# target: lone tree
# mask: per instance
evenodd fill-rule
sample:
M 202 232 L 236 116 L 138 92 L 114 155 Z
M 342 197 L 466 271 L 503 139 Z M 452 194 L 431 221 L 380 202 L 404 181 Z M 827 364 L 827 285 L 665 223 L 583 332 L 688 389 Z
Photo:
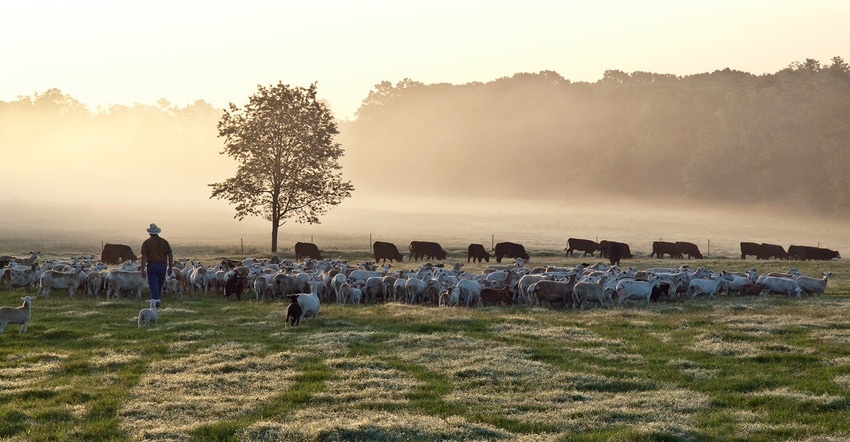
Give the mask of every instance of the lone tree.
M 219 136 L 225 139 L 225 147 L 221 154 L 228 154 L 240 163 L 235 176 L 220 183 L 209 184 L 213 189 L 211 198 L 225 199 L 235 206 L 237 219 L 242 220 L 248 216 L 260 216 L 272 223 L 271 252 L 277 252 L 278 230 L 290 218 L 299 223 L 318 224 L 320 216 L 349 196 L 354 189 L 350 182 L 342 181 L 338 159 L 344 154 L 339 144 L 333 142 L 333 136 L 339 133 L 334 119 L 326 105 L 318 101 L 316 83 L 307 88 L 290 86 L 280 82 L 268 87 L 258 86 L 258 91 L 250 97 L 248 104 L 241 108 L 231 103 L 218 123 Z

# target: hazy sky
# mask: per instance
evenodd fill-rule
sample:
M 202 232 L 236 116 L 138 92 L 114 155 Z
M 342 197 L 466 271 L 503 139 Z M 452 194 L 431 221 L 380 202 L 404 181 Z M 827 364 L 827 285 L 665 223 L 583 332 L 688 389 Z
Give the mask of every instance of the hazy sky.
M 304 87 L 317 80 L 320 96 L 329 102 L 339 118 L 350 118 L 375 83 L 409 78 L 426 83 L 485 82 L 519 72 L 555 71 L 571 81 L 597 81 L 606 69 L 689 75 L 728 67 L 756 74 L 773 73 L 793 62 L 814 58 L 826 64 L 834 55 L 850 59 L 850 0 L 754 0 L 502 1 L 347 1 L 184 1 L 0 0 L 0 100 L 9 101 L 54 87 L 93 107 L 111 104 L 152 104 L 162 97 L 180 106 L 202 99 L 222 108 L 230 101 L 242 106 L 259 84 L 286 83 Z

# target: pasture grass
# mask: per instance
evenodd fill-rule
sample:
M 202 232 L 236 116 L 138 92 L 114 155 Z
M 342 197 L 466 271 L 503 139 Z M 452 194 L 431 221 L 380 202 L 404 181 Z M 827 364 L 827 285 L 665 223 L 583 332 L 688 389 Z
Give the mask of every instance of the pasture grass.
M 638 303 L 579 311 L 511 306 L 475 309 L 414 306 L 395 303 L 375 305 L 322 305 L 317 320 L 305 320 L 300 327 L 284 327 L 285 302 L 234 301 L 212 293 L 165 299 L 157 326 L 139 329 L 134 318 L 146 304 L 140 299 L 70 299 L 62 291 L 35 300 L 28 334 L 19 334 L 11 324 L 0 338 L 0 440 L 282 440 L 309 441 L 348 440 L 398 441 L 403 440 L 698 440 L 846 440 L 850 435 L 850 270 L 845 262 L 763 262 L 722 259 L 690 262 L 716 270 L 742 270 L 755 265 L 761 272 L 799 267 L 808 276 L 833 271 L 826 295 L 819 298 L 745 297 L 666 301 L 648 306 Z M 640 258 L 623 264 L 643 268 L 681 263 Z M 23 292 L 1 291 L 0 305 L 18 305 Z M 538 259 L 556 265 L 573 265 L 579 261 L 556 256 Z M 486 264 L 469 264 L 469 271 L 480 271 Z M 394 268 L 415 267 L 405 262 Z

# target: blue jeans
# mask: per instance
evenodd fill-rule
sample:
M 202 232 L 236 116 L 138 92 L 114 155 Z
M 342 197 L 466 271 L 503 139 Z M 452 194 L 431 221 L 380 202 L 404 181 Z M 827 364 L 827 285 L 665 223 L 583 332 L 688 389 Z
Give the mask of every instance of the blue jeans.
M 151 295 L 151 299 L 157 300 L 156 307 L 160 308 L 160 298 L 166 279 L 167 263 L 163 262 L 152 262 L 147 264 L 147 276 Z

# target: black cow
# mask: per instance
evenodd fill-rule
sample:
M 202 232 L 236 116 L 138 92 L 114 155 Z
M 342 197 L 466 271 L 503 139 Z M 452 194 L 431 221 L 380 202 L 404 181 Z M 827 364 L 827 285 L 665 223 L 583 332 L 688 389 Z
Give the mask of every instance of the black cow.
M 497 263 L 501 263 L 502 257 L 513 258 L 521 258 L 526 262 L 530 261 L 530 258 L 523 245 L 510 242 L 503 242 L 495 244 L 495 254 Z
M 789 259 L 789 255 L 781 245 L 762 243 L 762 251 L 765 257 L 762 259 L 769 259 L 772 257 L 776 259 L 780 259 L 784 260 Z
M 479 263 L 483 260 L 489 263 L 489 259 L 491 255 L 486 250 L 483 245 L 479 244 L 470 244 L 468 247 L 468 262 L 477 260 Z
M 607 247 L 607 256 L 611 265 L 620 265 L 620 260 L 626 258 L 630 258 L 631 254 L 627 244 L 613 241 L 609 241 Z
M 447 255 L 444 249 L 437 242 L 417 241 L 412 241 L 409 246 L 409 260 L 417 260 L 421 259 L 434 260 L 445 260 Z
M 607 240 L 603 240 L 599 242 L 601 252 L 600 257 L 605 258 L 610 258 L 610 250 L 616 246 L 620 254 L 619 258 L 625 259 L 629 259 L 633 258 L 630 248 L 628 244 L 614 241 Z M 619 259 L 616 261 L 619 262 Z
M 684 255 L 688 255 L 688 259 L 691 259 L 691 257 L 698 259 L 703 259 L 703 256 L 699 250 L 698 246 L 696 244 L 688 242 L 676 242 L 675 246 L 677 253 L 677 255 L 680 259 L 684 257 Z
M 106 264 L 120 264 L 121 262 L 134 261 L 138 259 L 129 246 L 121 244 L 105 244 L 102 252 L 101 261 Z
M 385 263 L 388 258 L 392 262 L 393 260 L 401 262 L 403 258 L 396 246 L 393 243 L 378 241 L 373 242 L 373 251 L 375 262 L 383 262 Z
M 741 256 L 742 261 L 748 257 L 746 256 L 755 256 L 757 260 L 760 259 L 764 259 L 763 256 L 765 256 L 763 250 L 762 245 L 757 243 L 751 242 L 740 242 Z
M 829 249 L 811 246 L 793 246 L 793 245 L 788 248 L 789 255 L 794 259 L 803 260 L 824 260 L 841 259 L 840 255 L 838 251 Z
M 318 248 L 315 244 L 311 243 L 296 242 L 295 246 L 295 250 L 296 260 L 299 261 L 303 259 L 308 257 L 317 260 L 323 260 Z
M 790 245 L 787 250 L 790 259 L 797 260 L 804 260 L 805 253 L 804 250 L 804 246 L 794 245 Z
M 595 241 L 585 239 L 569 238 L 568 241 L 568 246 L 565 250 L 567 255 L 572 256 L 574 251 L 580 251 L 584 252 L 582 256 L 587 256 L 588 252 L 593 257 L 595 251 L 600 250 L 600 244 Z
M 664 241 L 655 241 L 652 245 L 652 251 L 650 257 L 654 256 L 660 259 L 666 254 L 670 255 L 671 258 L 676 258 L 678 253 L 676 243 Z

